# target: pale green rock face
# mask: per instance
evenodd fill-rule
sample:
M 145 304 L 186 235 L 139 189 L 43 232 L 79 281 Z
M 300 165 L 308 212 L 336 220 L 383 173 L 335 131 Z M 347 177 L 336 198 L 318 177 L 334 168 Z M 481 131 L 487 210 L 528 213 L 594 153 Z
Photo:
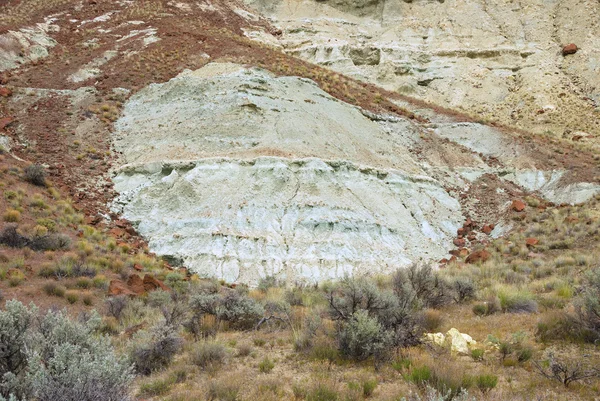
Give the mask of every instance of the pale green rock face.
M 389 272 L 414 262 L 436 261 L 445 257 L 464 218 L 465 206 L 458 203 L 459 191 L 478 184 L 485 174 L 510 177 L 514 181 L 526 182 L 528 175 L 542 174 L 530 185 L 541 191 L 560 188 L 560 181 L 542 178 L 561 173 L 536 169 L 536 160 L 520 146 L 501 146 L 510 140 L 491 128 L 477 124 L 440 122 L 433 128 L 400 118 L 373 115 L 329 96 L 310 80 L 293 77 L 276 77 L 262 70 L 231 64 L 212 63 L 197 71 L 186 71 L 167 83 L 151 85 L 129 98 L 113 133 L 113 148 L 121 157 L 121 167 L 114 171 L 113 181 L 119 194 L 112 208 L 131 221 L 148 241 L 152 251 L 179 261 L 200 275 L 253 284 L 268 274 L 291 281 L 321 281 L 347 275 Z M 494 211 L 499 217 L 512 198 L 499 187 Z M 502 166 L 487 165 L 479 149 L 487 146 Z M 476 206 L 468 214 L 477 218 Z

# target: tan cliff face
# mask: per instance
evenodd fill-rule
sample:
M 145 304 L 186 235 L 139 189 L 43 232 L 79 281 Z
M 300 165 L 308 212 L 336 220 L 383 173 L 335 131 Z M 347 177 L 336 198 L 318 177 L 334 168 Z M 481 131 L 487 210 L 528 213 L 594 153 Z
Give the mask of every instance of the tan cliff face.
M 492 120 L 546 135 L 571 138 L 578 130 L 595 137 L 600 134 L 600 23 L 598 19 L 600 4 L 594 0 L 564 1 L 484 1 L 480 0 L 416 1 L 393 0 L 381 1 L 247 0 L 248 4 L 267 16 L 282 32 L 277 41 L 283 51 L 365 81 L 437 104 L 465 111 L 483 121 Z M 562 48 L 569 43 L 577 44 L 578 52 L 563 57 Z

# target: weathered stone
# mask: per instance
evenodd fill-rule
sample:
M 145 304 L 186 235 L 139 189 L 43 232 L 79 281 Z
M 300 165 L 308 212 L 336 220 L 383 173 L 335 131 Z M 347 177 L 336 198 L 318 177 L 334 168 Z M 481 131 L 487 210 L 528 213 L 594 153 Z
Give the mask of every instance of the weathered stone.
M 469 255 L 467 257 L 465 261 L 465 262 L 470 264 L 481 263 L 486 262 L 491 256 L 491 255 L 487 250 L 483 249 L 483 250 L 474 251 Z
M 143 285 L 144 289 L 148 292 L 160 289 L 164 291 L 170 291 L 170 288 L 150 274 L 146 274 L 144 277 L 143 281 Z
M 576 44 L 572 43 L 563 47 L 562 52 L 563 56 L 574 54 L 578 51 L 578 48 Z
M 127 284 L 127 285 L 131 291 L 132 291 L 138 295 L 142 295 L 143 294 L 147 291 L 146 288 L 145 282 L 139 275 L 135 274 L 131 274 L 128 279 Z
M 469 336 L 465 334 L 461 333 L 455 328 L 451 328 L 446 334 L 445 337 L 444 344 L 449 347 L 451 352 L 454 353 L 464 355 L 470 355 L 469 345 L 474 345 L 476 342 Z
M 12 91 L 8 88 L 4 87 L 0 87 L 0 97 L 9 97 L 12 95 Z
M 527 247 L 531 247 L 536 246 L 539 242 L 539 240 L 535 238 L 526 238 L 526 240 L 525 242 Z
M 444 346 L 445 344 L 445 335 L 442 333 L 425 333 L 424 337 L 424 341 L 427 342 L 431 343 L 438 346 Z
M 125 295 L 132 296 L 137 294 L 128 288 L 128 287 L 123 281 L 115 279 L 116 280 L 111 280 L 109 286 L 108 291 L 108 295 L 114 296 L 121 295 Z
M 453 244 L 458 247 L 464 247 L 466 243 L 465 239 L 463 238 L 458 238 L 453 240 Z
M 487 224 L 483 226 L 482 231 L 484 234 L 489 235 L 493 230 L 493 229 L 492 225 L 489 225 Z
M 511 205 L 511 209 L 514 211 L 518 212 L 522 212 L 526 207 L 526 205 L 523 201 L 519 200 L 514 200 Z
M 7 127 L 13 122 L 14 122 L 14 118 L 12 117 L 2 117 L 4 118 L 0 118 L 0 131 L 4 130 Z

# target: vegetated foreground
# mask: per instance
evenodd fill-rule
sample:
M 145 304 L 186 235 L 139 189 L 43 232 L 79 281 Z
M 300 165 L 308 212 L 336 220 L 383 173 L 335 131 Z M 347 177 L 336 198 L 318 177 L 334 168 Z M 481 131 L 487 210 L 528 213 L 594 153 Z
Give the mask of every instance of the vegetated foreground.
M 284 286 L 272 277 L 263 278 L 256 288 L 199 278 L 152 255 L 128 223 L 106 213 L 106 202 L 113 197 L 108 183 L 98 179 L 111 165 L 108 136 L 129 94 L 118 87 L 135 91 L 151 83 L 170 79 L 186 68 L 199 68 L 209 60 L 223 57 L 269 68 L 275 72 L 313 78 L 335 96 L 374 111 L 424 119 L 388 101 L 386 92 L 296 60 L 240 35 L 249 20 L 217 1 L 207 11 L 194 2 L 187 11 L 189 27 L 180 20 L 181 3 L 142 1 L 131 4 L 95 1 L 73 9 L 67 0 L 46 1 L 11 1 L 9 11 L 1 19 L 4 34 L 56 14 L 62 26 L 55 38 L 15 51 L 11 62 L 23 65 L 2 76 L 1 128 L 10 138 L 0 150 L 0 224 L 0 399 L 67 400 L 163 399 L 168 400 L 359 400 L 450 400 L 583 400 L 599 398 L 600 272 L 598 264 L 600 216 L 598 197 L 578 206 L 555 206 L 529 196 L 506 215 L 514 227 L 505 238 L 487 238 L 468 252 L 462 245 L 471 234 L 488 231 L 483 222 L 466 221 L 452 259 L 442 268 L 418 264 L 389 275 L 351 278 L 312 286 Z M 563 167 L 575 166 L 579 173 L 596 168 L 592 154 L 525 136 L 518 141 L 540 143 L 550 153 L 571 153 L 555 161 Z M 131 31 L 127 21 L 140 20 L 135 35 L 121 42 L 109 34 L 95 41 L 98 26 L 124 37 Z M 260 17 L 254 24 L 271 29 Z M 134 58 L 114 57 L 113 50 Z M 58 47 L 44 55 L 43 48 Z M 155 32 L 162 40 L 153 43 Z

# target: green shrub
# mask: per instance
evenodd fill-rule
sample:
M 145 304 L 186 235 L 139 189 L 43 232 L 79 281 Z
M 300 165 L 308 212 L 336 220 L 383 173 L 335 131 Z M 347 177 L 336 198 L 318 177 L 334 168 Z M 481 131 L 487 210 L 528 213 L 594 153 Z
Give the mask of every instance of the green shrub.
M 362 384 L 363 396 L 366 398 L 371 396 L 375 390 L 377 386 L 377 380 L 373 379 L 367 379 L 362 382 Z
M 488 314 L 488 310 L 487 305 L 482 303 L 477 303 L 479 304 L 475 304 L 472 309 L 473 313 L 478 316 L 484 316 Z
M 128 398 L 129 385 L 133 379 L 131 367 L 124 359 L 116 357 L 109 339 L 93 335 L 101 320 L 96 313 L 88 320 L 84 322 L 71 321 L 65 312 L 48 311 L 45 315 L 40 316 L 36 307 L 27 308 L 17 301 L 7 301 L 5 310 L 0 311 L 0 336 L 3 340 L 3 349 L 8 350 L 0 355 L 0 396 L 8 398 L 12 395 L 17 399 L 36 399 L 50 401 L 124 400 Z
M 516 351 L 517 359 L 520 363 L 523 363 L 529 360 L 530 360 L 533 355 L 533 348 L 529 347 L 524 347 Z
M 169 378 L 165 379 L 160 379 L 152 381 L 148 383 L 145 383 L 140 386 L 139 395 L 141 397 L 151 397 L 160 396 L 168 393 L 173 383 L 173 381 Z
M 484 360 L 483 359 L 485 351 L 482 349 L 472 349 L 471 352 L 471 356 L 473 360 L 478 361 Z
M 79 299 L 79 297 L 76 293 L 72 292 L 67 292 L 65 297 L 67 301 L 71 304 L 75 304 Z
M 488 393 L 491 389 L 495 388 L 498 382 L 498 377 L 494 375 L 480 375 L 475 377 L 475 382 L 477 386 L 483 393 Z
M 307 391 L 304 397 L 305 401 L 338 401 L 340 397 L 336 389 L 326 383 L 318 383 L 315 387 Z
M 374 318 L 369 316 L 365 310 L 360 310 L 355 312 L 352 318 L 342 326 L 337 335 L 340 353 L 345 357 L 359 361 L 367 359 L 371 357 L 381 358 L 388 349 L 392 341 L 391 335 L 383 329 L 380 323 Z
M 533 299 L 533 295 L 525 291 L 519 291 L 507 288 L 502 288 L 498 293 L 498 297 L 500 301 L 500 305 L 503 311 L 513 313 L 533 313 L 537 312 L 537 302 Z
M 418 385 L 423 385 L 431 380 L 432 376 L 431 369 L 427 366 L 423 366 L 421 367 L 416 367 L 412 368 L 410 372 L 406 377 L 407 380 L 412 382 Z
M 275 365 L 273 361 L 272 361 L 267 357 L 265 357 L 259 364 L 258 366 L 261 373 L 267 373 L 271 372 Z
M 254 328 L 263 315 L 264 311 L 263 307 L 254 300 L 245 295 L 237 291 L 226 290 L 225 294 L 199 294 L 192 297 L 190 303 L 190 307 L 198 319 L 205 314 L 215 316 L 218 326 L 221 321 L 229 322 L 231 328 L 244 329 Z

